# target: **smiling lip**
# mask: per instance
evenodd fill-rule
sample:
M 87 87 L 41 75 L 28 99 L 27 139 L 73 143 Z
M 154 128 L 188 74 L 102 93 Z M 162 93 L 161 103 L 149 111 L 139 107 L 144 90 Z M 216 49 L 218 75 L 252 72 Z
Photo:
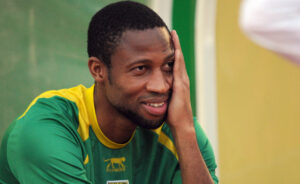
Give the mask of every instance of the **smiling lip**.
M 163 101 L 159 102 L 145 102 L 143 103 L 143 107 L 145 108 L 147 112 L 153 116 L 161 116 L 165 114 L 167 109 L 167 103 L 166 101 Z

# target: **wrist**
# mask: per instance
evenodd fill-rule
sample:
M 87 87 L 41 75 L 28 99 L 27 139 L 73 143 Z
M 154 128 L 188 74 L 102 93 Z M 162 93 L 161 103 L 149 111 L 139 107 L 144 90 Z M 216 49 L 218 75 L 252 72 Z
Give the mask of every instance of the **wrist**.
M 180 124 L 182 125 L 173 126 L 171 125 L 170 127 L 172 134 L 174 138 L 175 139 L 184 137 L 182 138 L 185 138 L 181 140 L 183 140 L 196 137 L 196 133 L 195 128 L 193 122 L 194 121 L 192 121 L 188 123 L 186 122 Z
M 189 131 L 189 129 L 193 129 L 194 127 L 194 123 L 193 116 L 191 115 L 184 117 L 171 120 L 172 119 L 169 119 L 167 120 L 168 124 L 172 131 L 181 131 L 181 130 L 185 131 Z

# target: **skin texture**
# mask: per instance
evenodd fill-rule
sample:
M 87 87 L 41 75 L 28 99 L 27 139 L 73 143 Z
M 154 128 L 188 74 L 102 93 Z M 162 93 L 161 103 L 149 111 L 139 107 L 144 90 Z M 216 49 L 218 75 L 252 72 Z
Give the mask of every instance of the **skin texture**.
M 194 184 L 199 183 L 208 184 L 213 183 L 213 181 L 206 166 L 198 146 L 197 141 L 196 134 L 193 122 L 193 118 L 191 105 L 190 98 L 190 88 L 189 79 L 186 70 L 185 63 L 178 37 L 176 31 L 172 31 L 171 34 L 174 45 L 175 51 L 175 61 L 173 69 L 173 92 L 168 111 L 168 116 L 167 121 L 171 129 L 175 142 L 176 149 L 178 154 L 182 178 L 182 182 L 185 184 Z
M 198 146 L 193 121 L 192 110 L 190 100 L 190 92 L 189 81 L 178 37 L 175 31 L 171 31 L 171 37 L 166 28 L 162 27 L 161 28 L 147 29 L 142 31 L 134 30 L 128 30 L 123 33 L 120 43 L 111 57 L 111 69 L 107 68 L 106 65 L 97 58 L 93 57 L 89 58 L 89 69 L 96 83 L 95 88 L 94 100 L 97 119 L 100 127 L 104 134 L 110 139 L 118 143 L 124 143 L 129 140 L 137 126 L 141 126 L 145 128 L 155 128 L 160 126 L 162 122 L 166 120 L 170 127 L 175 141 L 175 145 L 178 153 L 183 183 L 189 184 L 196 183 L 213 183 Z
M 133 112 L 144 119 L 146 126 L 156 128 L 165 120 L 166 114 L 156 115 L 149 113 L 145 107 L 145 103 L 159 103 L 163 102 L 167 104 L 170 96 L 173 78 L 171 65 L 174 59 L 174 51 L 171 47 L 171 42 L 169 34 L 165 28 L 157 28 L 143 31 L 132 30 L 124 32 L 119 45 L 111 57 L 111 69 L 107 68 L 105 64 L 96 58 L 92 57 L 89 60 L 89 68 L 96 82 L 95 91 L 95 107 L 99 125 L 105 135 L 112 140 L 118 143 L 124 143 L 128 141 L 136 127 L 140 122 L 130 118 L 123 112 L 119 112 L 123 109 Z

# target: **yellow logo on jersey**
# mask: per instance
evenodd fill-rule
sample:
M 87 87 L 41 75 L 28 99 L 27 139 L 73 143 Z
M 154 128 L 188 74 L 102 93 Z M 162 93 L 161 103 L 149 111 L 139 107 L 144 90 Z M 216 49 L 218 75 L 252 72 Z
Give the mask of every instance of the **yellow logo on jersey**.
M 127 180 L 117 180 L 113 181 L 107 181 L 106 184 L 129 184 L 129 181 Z
M 106 171 L 109 172 L 118 172 L 125 171 L 125 165 L 123 164 L 126 160 L 125 157 L 121 157 L 119 158 L 112 158 L 104 160 L 104 162 L 107 162 L 108 163 L 106 167 Z

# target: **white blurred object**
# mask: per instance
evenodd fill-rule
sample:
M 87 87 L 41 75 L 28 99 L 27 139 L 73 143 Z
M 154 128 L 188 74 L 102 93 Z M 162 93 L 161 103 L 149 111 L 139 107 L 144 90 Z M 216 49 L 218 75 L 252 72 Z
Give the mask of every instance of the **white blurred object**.
M 240 18 L 239 22 L 242 29 L 249 37 L 252 40 L 258 44 L 283 56 L 300 65 L 300 0 L 244 0 L 241 2 L 240 13 Z

